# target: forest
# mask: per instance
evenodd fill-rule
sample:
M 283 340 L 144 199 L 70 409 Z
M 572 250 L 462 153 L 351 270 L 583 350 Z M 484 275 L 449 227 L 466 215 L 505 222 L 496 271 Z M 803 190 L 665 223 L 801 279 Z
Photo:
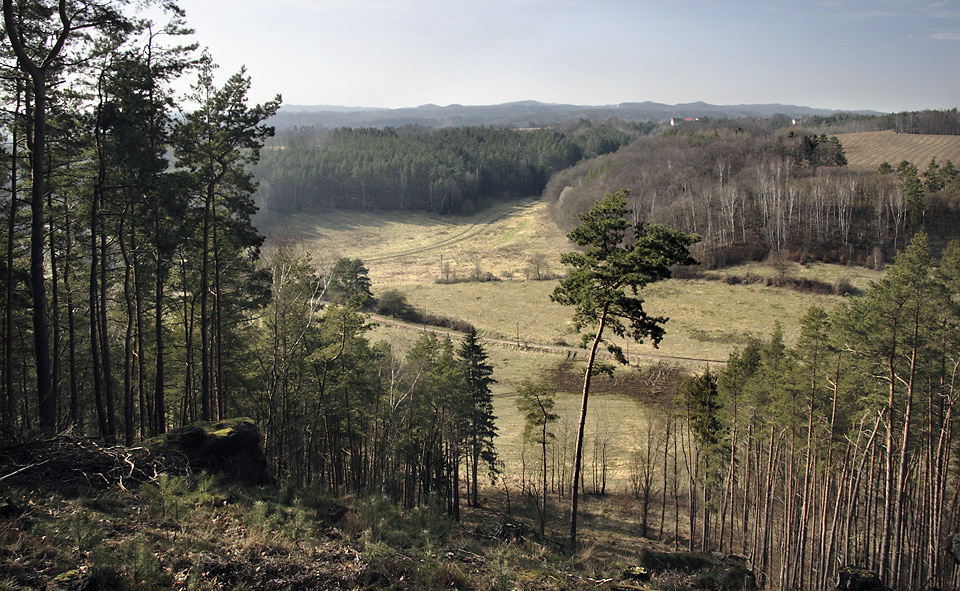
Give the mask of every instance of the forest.
M 655 407 L 636 462 L 633 496 L 641 501 L 645 537 L 681 547 L 743 555 L 767 588 L 823 589 L 841 564 L 865 564 L 894 586 L 957 588 L 958 568 L 943 552 L 946 536 L 960 529 L 960 487 L 954 454 L 960 279 L 958 172 L 952 162 L 892 163 L 875 172 L 848 172 L 840 140 L 812 128 L 777 128 L 771 121 L 706 121 L 653 134 L 654 126 L 582 121 L 549 129 L 446 128 L 295 129 L 276 136 L 269 124 L 282 99 L 249 104 L 250 77 L 242 69 L 217 84 L 215 59 L 197 47 L 182 11 L 165 2 L 163 25 L 139 18 L 122 2 L 3 2 L 4 36 L 0 51 L 2 115 L 0 305 L 0 440 L 20 443 L 65 433 L 110 445 L 133 445 L 194 421 L 249 415 L 259 426 L 272 473 L 284 485 L 333 495 L 376 495 L 406 509 L 429 506 L 458 519 L 462 504 L 478 506 L 489 483 L 504 484 L 491 391 L 493 370 L 476 330 L 454 338 L 424 332 L 407 352 L 373 341 L 364 307 L 374 298 L 362 260 L 340 259 L 328 270 L 294 245 L 281 245 L 267 258 L 252 220 L 258 207 L 283 211 L 311 208 L 403 209 L 455 214 L 479 210 L 494 200 L 543 193 L 561 226 L 574 231 L 595 202 L 624 188 L 633 227 L 657 224 L 687 232 L 694 256 L 711 268 L 773 255 L 887 268 L 885 278 L 829 313 L 812 307 L 795 346 L 777 332 L 734 353 L 721 370 L 685 377 Z M 547 481 L 548 467 L 569 464 L 549 435 L 554 418 L 547 402 L 557 383 L 523 385 L 529 444 L 540 444 L 541 487 L 523 486 L 526 497 L 555 493 L 566 502 L 566 485 Z M 903 124 L 923 130 L 933 116 L 903 117 Z M 182 78 L 194 81 L 186 98 L 173 89 Z
M 960 305 L 960 242 L 952 240 L 939 258 L 932 255 L 926 234 L 918 233 L 867 293 L 829 312 L 814 306 L 806 312 L 797 344 L 788 347 L 779 328 L 765 340 L 755 340 L 731 355 L 723 368 L 683 377 L 671 396 L 649 406 L 650 418 L 631 459 L 631 483 L 645 536 L 682 548 L 745 556 L 762 586 L 781 589 L 825 589 L 831 586 L 841 565 L 857 565 L 877 572 L 892 589 L 957 588 L 958 562 L 946 548 L 960 527 L 960 482 L 956 477 L 955 409 L 960 365 Z M 554 476 L 542 480 L 550 495 L 563 491 L 563 481 L 556 481 L 555 434 L 556 415 L 536 413 L 531 423 L 543 430 L 533 441 L 544 444 L 544 462 Z M 552 392 L 540 392 L 551 409 Z
M 836 137 L 797 127 L 774 129 L 770 121 L 759 124 L 730 121 L 700 122 L 653 137 L 642 137 L 616 153 L 584 161 L 552 177 L 543 195 L 553 204 L 554 218 L 567 230 L 576 225 L 576 216 L 605 195 L 626 187 L 631 193 L 632 209 L 640 218 L 700 234 L 703 239 L 695 254 L 707 267 L 721 267 L 748 260 L 763 260 L 771 254 L 797 261 L 823 261 L 882 268 L 919 230 L 927 233 L 935 250 L 942 249 L 960 227 L 957 203 L 958 171 L 952 162 L 891 163 L 877 171 L 848 171 L 842 145 Z
M 494 200 L 539 194 L 552 174 L 573 165 L 585 157 L 592 157 L 616 151 L 635 136 L 610 125 L 582 121 L 566 130 L 546 128 L 524 130 L 483 127 L 424 128 L 416 127 L 319 130 L 313 127 L 285 129 L 253 169 L 261 184 L 254 200 L 263 210 L 286 211 L 321 208 L 342 208 L 372 210 L 400 210 L 463 214 L 478 211 Z
M 833 133 L 848 133 L 862 131 L 873 131 L 892 130 L 898 133 L 944 135 L 960 135 L 960 112 L 955 108 L 948 110 L 930 110 L 894 113 L 882 115 L 867 115 L 847 113 L 837 113 L 830 115 L 814 115 L 804 121 L 804 125 Z M 778 122 L 785 127 L 789 122 L 784 117 Z
M 875 570 L 892 588 L 956 587 L 957 562 L 944 551 L 944 540 L 960 528 L 953 411 L 957 394 L 960 255 L 960 242 L 951 241 L 939 259 L 932 255 L 926 235 L 919 232 L 865 295 L 829 313 L 813 306 L 805 316 L 797 345 L 787 348 L 779 331 L 732 354 L 723 370 L 686 378 L 679 388 L 678 406 L 661 411 L 657 424 L 661 429 L 649 433 L 637 483 L 640 497 L 661 496 L 660 515 L 650 515 L 659 533 L 678 526 L 663 519 L 663 505 L 676 502 L 678 472 L 686 479 L 690 545 L 747 555 L 758 575 L 774 588 L 826 589 L 840 564 L 857 564 Z
M 475 502 L 478 476 L 496 468 L 489 386 L 491 371 L 474 333 L 456 346 L 448 339 L 427 338 L 405 356 L 364 339 L 368 326 L 359 304 L 371 296 L 363 264 L 345 259 L 321 275 L 304 253 L 282 248 L 265 261 L 259 251 L 263 240 L 251 223 L 255 185 L 251 171 L 273 129 L 265 124 L 282 100 L 249 105 L 250 78 L 241 70 L 217 86 L 212 58 L 184 40 L 189 33 L 181 13 L 169 6 L 169 21 L 161 27 L 114 10 L 112 3 L 76 3 L 58 11 L 54 4 L 3 4 L 8 43 L 4 45 L 5 154 L 3 348 L 0 438 L 8 442 L 65 432 L 129 446 L 185 423 L 248 415 L 259 423 L 275 478 L 305 486 L 319 482 L 333 491 L 380 491 L 412 507 L 441 491 L 452 501 L 461 463 Z M 181 76 L 194 76 L 189 109 L 176 97 L 171 83 Z M 67 83 L 67 67 L 82 64 Z

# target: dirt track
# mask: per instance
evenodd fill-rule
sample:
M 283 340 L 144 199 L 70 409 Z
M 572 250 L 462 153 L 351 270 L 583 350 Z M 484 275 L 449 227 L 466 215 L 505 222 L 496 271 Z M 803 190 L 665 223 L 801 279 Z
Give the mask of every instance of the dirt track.
M 498 221 L 511 215 L 511 212 L 499 212 L 483 219 L 469 226 L 458 234 L 428 245 L 372 257 L 366 257 L 365 262 L 369 263 L 425 253 L 441 248 L 445 248 L 458 243 L 469 239 L 480 234 L 488 229 Z
M 504 347 L 516 348 L 522 350 L 545 352 L 564 356 L 568 358 L 586 360 L 589 354 L 589 350 L 584 348 L 569 346 L 544 344 L 501 338 L 479 336 L 478 340 L 483 343 Z M 706 364 L 712 367 L 724 367 L 726 362 L 708 359 L 650 354 L 642 354 L 630 353 L 627 358 L 631 363 L 650 362 L 668 362 L 683 365 L 694 363 L 699 365 Z M 413 324 L 389 317 L 373 314 L 366 314 L 370 319 L 381 324 L 387 324 L 411 330 L 432 332 L 438 334 L 459 338 L 463 337 L 464 333 L 449 329 L 419 324 Z M 613 359 L 612 355 L 605 350 L 600 350 L 598 355 L 608 359 Z

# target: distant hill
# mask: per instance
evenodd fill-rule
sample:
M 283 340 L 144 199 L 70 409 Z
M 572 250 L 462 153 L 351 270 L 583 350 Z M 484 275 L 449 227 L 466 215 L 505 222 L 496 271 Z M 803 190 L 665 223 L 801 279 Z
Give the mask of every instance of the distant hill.
M 284 105 L 270 123 L 279 128 L 294 126 L 353 127 L 374 127 L 420 125 L 429 127 L 474 126 L 480 125 L 521 127 L 556 124 L 583 118 L 604 120 L 614 118 L 626 121 L 646 122 L 668 121 L 672 118 L 768 118 L 778 113 L 790 117 L 830 116 L 842 111 L 783 104 L 719 105 L 697 102 L 673 105 L 651 102 L 633 102 L 614 105 L 588 106 L 521 101 L 494 105 L 466 106 L 457 104 L 444 106 L 429 104 L 413 108 L 394 109 L 354 107 L 294 105 Z M 881 114 L 860 110 L 860 114 Z

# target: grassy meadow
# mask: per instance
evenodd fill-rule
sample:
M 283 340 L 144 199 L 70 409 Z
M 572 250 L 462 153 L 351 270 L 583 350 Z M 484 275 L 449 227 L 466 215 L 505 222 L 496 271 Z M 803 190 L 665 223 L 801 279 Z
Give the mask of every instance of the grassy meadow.
M 550 218 L 544 201 L 530 199 L 514 204 L 505 204 L 472 216 L 451 217 L 405 212 L 371 213 L 336 211 L 258 219 L 258 224 L 268 236 L 267 251 L 280 240 L 291 240 L 305 248 L 319 266 L 327 266 L 339 256 L 360 257 L 368 268 L 375 295 L 394 288 L 403 292 L 412 306 L 430 313 L 465 320 L 476 326 L 482 336 L 545 345 L 576 345 L 580 342 L 571 321 L 571 310 L 549 301 L 557 280 L 528 280 L 531 255 L 538 254 L 548 263 L 540 271 L 555 276 L 563 272 L 559 255 L 574 248 Z M 648 312 L 669 317 L 666 337 L 657 350 L 650 344 L 623 343 L 632 356 L 672 359 L 679 363 L 720 362 L 751 337 L 767 337 L 779 321 L 789 344 L 799 333 L 799 320 L 812 304 L 831 309 L 843 300 L 840 296 L 811 294 L 751 283 L 732 285 L 722 280 L 728 274 L 747 278 L 780 275 L 833 283 L 842 279 L 861 290 L 880 274 L 865 268 L 815 264 L 775 268 L 759 263 L 717 271 L 707 271 L 698 279 L 676 279 L 652 285 L 644 291 Z M 442 264 L 450 277 L 467 278 L 478 268 L 503 280 L 486 282 L 438 283 Z
M 537 252 L 554 261 L 572 246 L 548 215 L 545 202 L 531 198 L 520 201 L 500 203 L 477 214 L 468 216 L 449 216 L 412 212 L 390 212 L 330 211 L 290 214 L 259 213 L 256 224 L 268 236 L 267 251 L 280 241 L 304 245 L 318 265 L 327 264 L 342 256 L 361 258 L 368 268 L 375 292 L 410 283 L 434 283 L 444 269 L 449 277 L 467 278 L 478 269 L 505 278 L 524 278 L 530 256 Z
M 571 310 L 549 301 L 557 280 L 527 280 L 531 255 L 538 253 L 547 263 L 540 271 L 555 275 L 563 272 L 558 257 L 573 247 L 549 216 L 545 201 L 528 199 L 518 203 L 506 203 L 472 216 L 449 217 L 405 212 L 371 213 L 336 211 L 257 219 L 259 227 L 268 235 L 267 252 L 281 240 L 298 244 L 309 252 L 316 264 L 324 267 L 340 256 L 360 257 L 368 268 L 375 296 L 391 288 L 404 292 L 410 304 L 426 312 L 469 321 L 487 340 L 486 346 L 490 362 L 495 369 L 495 411 L 500 434 L 498 449 L 505 462 L 509 479 L 518 479 L 523 450 L 521 418 L 515 408 L 516 390 L 521 381 L 551 370 L 570 354 L 559 346 L 580 344 L 571 321 Z M 636 366 L 666 363 L 698 371 L 711 362 L 721 362 L 751 337 L 767 338 L 779 321 L 789 344 L 799 336 L 799 321 L 811 304 L 830 309 L 844 301 L 840 296 L 811 294 L 754 283 L 730 284 L 723 280 L 728 275 L 749 278 L 784 275 L 833 283 L 841 279 L 862 290 L 880 274 L 864 268 L 829 265 L 792 265 L 776 268 L 759 263 L 718 271 L 707 271 L 697 279 L 676 279 L 652 285 L 643 292 L 649 313 L 668 316 L 667 335 L 657 350 L 649 344 L 622 343 Z M 587 425 L 586 474 L 589 491 L 593 472 L 591 455 L 595 443 L 607 442 L 608 490 L 621 491 L 630 484 L 630 461 L 652 412 L 629 391 L 593 396 Z M 574 388 L 558 395 L 558 442 L 571 446 L 581 398 Z M 419 335 L 419 331 L 385 324 L 372 332 L 372 339 L 388 341 L 396 352 L 406 352 Z M 496 275 L 501 281 L 440 284 L 441 260 L 449 275 L 464 278 L 478 269 Z M 528 343 L 558 347 L 555 351 L 533 349 Z

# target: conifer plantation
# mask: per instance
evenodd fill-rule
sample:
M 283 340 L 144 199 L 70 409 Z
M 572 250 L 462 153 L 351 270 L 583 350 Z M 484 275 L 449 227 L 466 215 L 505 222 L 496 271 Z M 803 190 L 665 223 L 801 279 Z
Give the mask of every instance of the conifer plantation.
M 724 369 L 685 378 L 678 389 L 678 402 L 661 417 L 671 428 L 654 440 L 646 469 L 664 478 L 659 487 L 665 506 L 682 503 L 690 534 L 685 543 L 689 549 L 713 550 L 745 556 L 762 585 L 772 588 L 829 589 L 840 566 L 853 565 L 874 570 L 892 588 L 955 587 L 957 562 L 946 549 L 960 526 L 956 472 L 954 414 L 960 356 L 957 268 L 960 243 L 952 241 L 939 258 L 931 253 L 926 235 L 918 233 L 882 278 L 863 295 L 829 313 L 813 306 L 803 318 L 801 335 L 794 347 L 786 347 L 780 330 L 732 354 Z M 653 528 L 662 537 L 680 524 L 652 511 Z M 681 483 L 677 484 L 676 461 L 682 462 Z M 671 499 L 678 489 L 688 492 L 685 499 Z
M 172 2 L 148 2 L 158 22 L 137 16 L 141 3 L 113 0 L 1 0 L 0 95 L 0 430 L 4 467 L 0 475 L 0 547 L 0 588 L 54 587 L 53 577 L 75 573 L 61 588 L 281 588 L 420 589 L 690 589 L 675 573 L 650 581 L 649 552 L 732 565 L 756 579 L 697 583 L 697 588 L 831 589 L 842 567 L 866 568 L 895 590 L 960 588 L 960 439 L 953 410 L 960 396 L 960 180 L 952 162 L 884 165 L 877 171 L 849 171 L 840 139 L 822 133 L 787 130 L 770 121 L 702 121 L 669 133 L 650 123 L 586 121 L 524 130 L 487 127 L 280 130 L 270 127 L 282 97 L 255 105 L 246 70 L 219 75 L 214 57 L 198 48 L 184 13 Z M 522 466 L 505 463 L 494 407 L 495 373 L 484 332 L 459 321 L 459 332 L 426 330 L 426 319 L 395 289 L 376 295 L 363 260 L 308 252 L 293 240 L 278 240 L 267 256 L 253 219 L 259 207 L 283 215 L 326 208 L 464 214 L 481 210 L 494 201 L 541 195 L 572 240 L 564 277 L 532 271 L 528 280 L 559 281 L 552 300 L 571 307 L 576 331 L 588 329 L 589 365 L 566 364 L 583 396 L 575 457 L 561 440 L 562 370 L 523 377 L 511 406 L 524 422 Z M 629 358 L 609 335 L 658 344 L 672 326 L 645 308 L 639 291 L 699 261 L 711 267 L 765 258 L 861 263 L 886 271 L 882 278 L 829 310 L 811 306 L 795 339 L 780 330 L 747 342 L 715 367 L 619 367 Z M 253 420 L 270 477 L 246 488 L 187 470 L 178 476 L 140 453 L 191 424 L 224 425 L 241 416 Z M 600 447 L 594 440 L 594 486 L 589 488 L 581 466 L 591 384 L 647 398 L 628 490 L 609 490 L 596 474 Z M 79 488 L 62 497 L 18 480 L 50 462 L 43 445 L 100 454 Z M 404 351 L 372 337 L 372 311 L 424 324 Z M 580 498 L 631 511 L 600 547 L 597 515 L 577 523 Z M 889 118 L 901 130 L 947 133 L 955 112 Z M 132 542 L 112 520 L 144 527 Z M 537 344 L 552 354 L 574 349 L 563 341 Z M 627 533 L 644 548 L 617 545 Z M 852 123 L 841 119 L 817 121 L 823 128 Z M 113 551 L 123 565 L 107 562 L 103 548 Z M 572 513 L 569 538 L 557 533 Z

